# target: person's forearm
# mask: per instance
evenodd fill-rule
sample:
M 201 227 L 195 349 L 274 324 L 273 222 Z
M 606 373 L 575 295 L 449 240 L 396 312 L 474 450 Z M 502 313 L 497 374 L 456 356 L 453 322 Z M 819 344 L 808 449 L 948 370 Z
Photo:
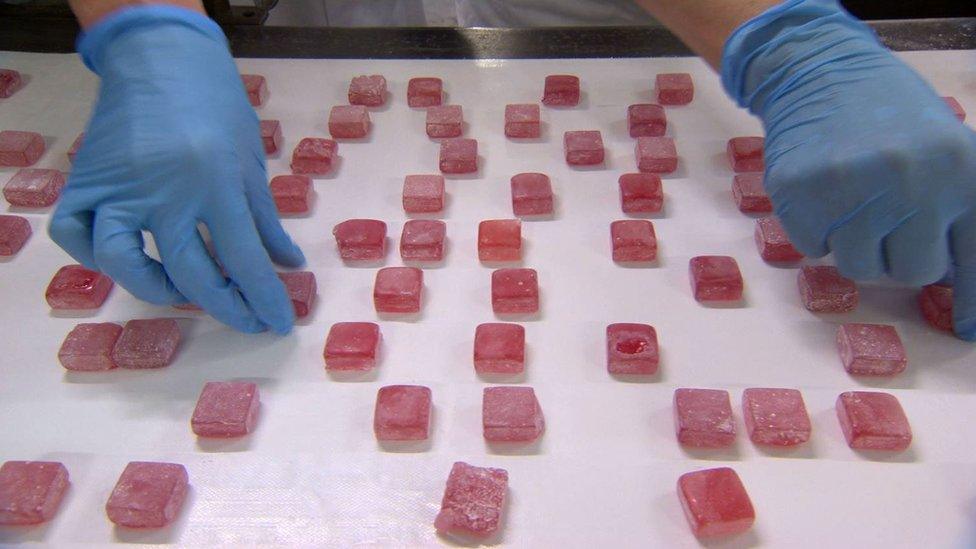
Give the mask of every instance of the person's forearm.
M 70 5 L 83 29 L 86 29 L 107 15 L 121 8 L 132 6 L 160 4 L 167 4 L 181 7 L 205 13 L 201 0 L 69 0 Z

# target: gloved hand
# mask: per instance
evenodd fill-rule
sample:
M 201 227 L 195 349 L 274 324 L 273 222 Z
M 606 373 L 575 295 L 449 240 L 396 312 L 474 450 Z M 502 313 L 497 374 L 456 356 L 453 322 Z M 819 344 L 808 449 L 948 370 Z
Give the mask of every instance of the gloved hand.
M 49 226 L 50 236 L 80 263 L 103 272 L 139 298 L 157 304 L 181 304 L 188 300 L 237 330 L 289 332 L 294 320 L 293 307 L 270 261 L 293 268 L 304 263 L 303 254 L 283 230 L 267 185 L 265 161 L 257 117 L 250 104 L 221 30 L 214 22 L 195 12 L 169 6 L 148 6 L 120 10 L 95 25 L 79 40 L 78 48 L 87 66 L 101 77 L 98 99 L 66 187 Z M 141 230 L 148 230 L 154 237 L 162 263 L 146 256 Z M 197 225 L 205 225 L 212 239 L 215 258 L 208 252 Z
M 727 40 L 722 61 L 722 82 L 731 97 L 762 119 L 766 132 L 766 186 L 778 215 L 797 249 L 814 258 L 832 252 L 842 274 L 861 281 L 886 275 L 911 286 L 937 282 L 955 267 L 954 320 L 958 337 L 976 340 L 976 134 L 955 119 L 949 108 L 922 78 L 878 43 L 871 30 L 844 11 L 834 0 L 789 0 L 744 24 Z

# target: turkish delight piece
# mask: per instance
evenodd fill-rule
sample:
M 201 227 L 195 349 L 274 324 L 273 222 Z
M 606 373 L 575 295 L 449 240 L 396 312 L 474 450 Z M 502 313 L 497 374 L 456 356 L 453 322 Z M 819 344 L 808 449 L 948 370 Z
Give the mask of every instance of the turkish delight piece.
M 538 104 L 507 104 L 505 111 L 505 125 L 504 127 L 505 135 L 510 138 L 538 138 L 541 134 L 541 119 L 540 108 Z
M 691 102 L 694 96 L 694 87 L 691 75 L 687 73 L 664 73 L 656 75 L 655 85 L 657 101 L 660 105 L 685 105 Z
M 308 315 L 312 308 L 316 297 L 317 286 L 315 276 L 313 272 L 305 271 L 298 271 L 296 272 L 285 272 L 279 273 L 279 277 L 284 284 L 289 297 L 293 305 L 296 318 L 302 318 Z
M 677 169 L 678 161 L 676 148 L 672 137 L 638 137 L 635 146 L 635 153 L 638 170 L 647 173 L 672 173 Z
M 478 145 L 476 139 L 460 138 L 451 138 L 441 142 L 439 162 L 439 166 L 442 173 L 457 174 L 473 173 L 477 171 Z
M 427 77 L 418 77 L 409 80 L 407 93 L 408 99 L 408 107 L 421 108 L 442 105 L 442 96 L 443 86 L 441 78 Z
M 549 177 L 541 173 L 521 173 L 511 177 L 511 190 L 514 216 L 548 215 L 553 213 L 553 193 Z
M 3 190 L 4 197 L 11 205 L 16 206 L 34 208 L 41 208 L 50 206 L 58 200 L 65 182 L 64 176 L 60 171 L 53 169 L 42 169 L 24 168 L 17 171 L 6 184 Z
M 757 219 L 754 234 L 754 239 L 762 259 L 768 262 L 790 262 L 802 260 L 804 256 L 794 247 L 780 221 L 773 217 Z
M 24 82 L 19 72 L 11 69 L 0 69 L 0 98 L 9 98 L 17 91 L 23 87 Z
M 309 201 L 312 185 L 311 178 L 306 175 L 280 175 L 273 177 L 269 185 L 271 194 L 279 214 L 303 214 L 309 212 Z
M 191 428 L 195 434 L 202 437 L 217 438 L 239 437 L 250 433 L 253 429 L 260 404 L 259 392 L 256 384 L 251 382 L 207 382 L 199 397 L 191 419 Z
M 184 466 L 180 464 L 152 462 L 130 462 L 120 476 L 106 504 L 106 509 L 109 519 L 117 525 L 130 528 L 160 528 L 168 525 L 177 517 L 183 505 L 188 487 L 188 475 Z
M 276 120 L 260 120 L 259 123 L 262 141 L 266 155 L 272 155 L 277 153 L 283 142 L 283 134 L 280 121 Z
M 649 220 L 619 220 L 611 223 L 612 258 L 615 262 L 641 262 L 652 261 L 656 259 L 657 247 L 656 237 L 653 225 Z
M 324 352 L 324 358 L 327 370 L 357 370 L 364 371 L 374 369 L 380 342 L 380 333 L 378 324 L 366 322 L 341 322 L 335 324 L 331 327 L 327 337 Z
M 479 223 L 478 240 L 478 252 L 480 261 L 519 261 L 521 257 L 522 240 L 521 233 L 521 222 L 517 220 L 486 220 Z
M 431 409 L 431 390 L 424 386 L 402 385 L 393 385 L 380 388 L 378 392 L 374 414 L 374 432 L 377 439 L 383 441 L 426 440 L 429 436 Z
M 74 163 L 77 155 L 82 146 L 84 141 L 85 133 L 83 132 L 77 136 L 75 140 L 72 144 L 67 153 L 68 159 L 69 157 L 69 162 Z
M 685 515 L 694 534 L 701 538 L 710 538 L 735 535 L 746 531 L 751 528 L 755 520 L 755 512 L 750 499 L 739 477 L 732 468 L 716 468 L 687 473 L 678 478 L 678 495 Z
M 443 259 L 446 234 L 446 225 L 443 221 L 435 220 L 410 220 L 404 223 L 400 244 L 401 258 L 405 261 L 439 261 Z
M 445 181 L 443 175 L 406 175 L 404 182 L 402 196 L 402 202 L 405 213 L 433 213 L 443 211 L 445 199 Z
M 679 443 L 692 447 L 715 448 L 725 447 L 734 443 L 736 433 L 728 391 L 719 390 L 680 388 L 675 390 L 673 403 L 676 432 Z
M 368 112 L 365 106 L 359 105 L 340 105 L 332 107 L 328 122 L 329 131 L 333 138 L 363 138 L 368 134 L 370 127 L 370 120 Z
M 600 131 L 590 130 L 582 131 L 567 131 L 564 135 L 564 147 L 566 162 L 570 165 L 596 165 L 604 162 L 605 152 L 603 141 Z
M 655 213 L 661 211 L 663 204 L 663 190 L 660 176 L 652 173 L 628 173 L 620 176 L 618 181 L 620 189 L 622 212 L 627 213 Z
M 440 509 L 434 523 L 436 530 L 442 533 L 479 538 L 488 538 L 499 529 L 506 498 L 508 479 L 508 472 L 501 469 L 476 467 L 463 462 L 456 462 L 453 466 L 446 486 Z
M 360 105 L 372 107 L 382 106 L 385 103 L 387 91 L 387 82 L 384 76 L 380 75 L 362 75 L 352 78 L 348 91 L 348 102 L 353 105 Z
M 475 335 L 474 348 L 474 364 L 476 372 L 491 374 L 518 374 L 523 372 L 525 367 L 525 329 L 521 325 L 505 323 L 487 323 L 477 326 Z
M 331 171 L 335 160 L 337 149 L 337 144 L 334 140 L 322 138 L 307 138 L 302 139 L 294 149 L 290 166 L 294 174 L 323 175 Z
M 837 398 L 836 407 L 838 419 L 845 437 L 850 447 L 856 449 L 899 451 L 906 449 L 912 441 L 912 432 L 906 416 L 897 398 L 890 394 L 877 392 L 853 391 L 843 393 Z
M 46 145 L 44 139 L 40 134 L 33 132 L 6 130 L 0 132 L 0 167 L 28 167 L 36 163 L 44 153 Z
M 762 172 L 765 168 L 763 155 L 764 151 L 764 137 L 748 136 L 746 137 L 736 137 L 729 140 L 727 147 L 727 153 L 731 168 L 737 173 L 746 172 Z
M 749 388 L 744 391 L 742 403 L 744 421 L 750 438 L 755 444 L 775 446 L 794 446 L 810 440 L 811 424 L 801 393 L 797 390 L 773 388 Z
M 167 366 L 172 362 L 180 342 L 181 335 L 178 323 L 172 318 L 160 318 L 158 319 L 143 319 L 131 320 L 127 322 L 113 349 L 111 357 L 113 362 L 119 367 L 129 369 L 142 369 L 159 368 Z
M 47 301 L 52 309 L 97 309 L 103 304 L 114 284 L 110 278 L 98 272 L 89 270 L 79 265 L 67 265 L 58 270 L 47 287 L 45 295 Z
M 543 432 L 545 425 L 543 413 L 533 389 L 529 387 L 504 386 L 484 388 L 483 399 L 483 437 L 490 442 L 528 442 L 536 440 Z
M 266 103 L 269 97 L 269 91 L 265 77 L 261 75 L 243 74 L 241 76 L 250 104 L 255 107 L 259 107 Z
M 629 133 L 631 137 L 653 136 L 662 136 L 666 133 L 667 123 L 666 116 L 662 106 L 655 104 L 635 104 L 628 107 L 628 123 Z
M 836 341 L 841 358 L 847 372 L 853 375 L 866 375 L 889 376 L 899 374 L 907 368 L 907 356 L 900 337 L 893 326 L 888 325 L 849 323 L 840 326 L 837 332 Z
M 30 461 L 6 461 L 0 468 L 0 526 L 19 526 L 39 524 L 50 520 L 57 512 L 69 484 L 69 474 L 63 464 L 58 462 Z
M 28 220 L 22 217 L 11 215 L 0 215 L 0 256 L 11 256 L 17 254 L 23 247 L 32 234 L 31 226 Z
M 432 138 L 443 138 L 458 137 L 462 134 L 463 116 L 462 107 L 459 105 L 440 105 L 428 108 L 426 116 L 426 131 L 428 136 Z
M 580 99 L 580 81 L 579 77 L 572 75 L 550 75 L 545 78 L 544 91 L 542 103 L 547 106 L 578 106 Z
M 940 284 L 934 284 L 923 287 L 918 296 L 919 307 L 924 317 L 929 324 L 939 330 L 952 331 L 954 326 L 953 317 L 953 287 Z
M 616 375 L 653 375 L 658 371 L 659 357 L 658 341 L 655 329 L 651 325 L 631 323 L 616 323 L 608 325 L 606 330 L 607 342 L 607 361 L 608 373 Z
M 763 173 L 757 173 L 748 173 L 736 174 L 733 179 L 732 188 L 732 196 L 740 211 L 746 213 L 769 213 L 773 211 L 773 207 L 770 198 L 766 193 L 763 184 Z
M 389 267 L 378 270 L 374 287 L 374 305 L 377 312 L 386 313 L 414 313 L 419 312 L 421 305 L 421 298 L 423 283 L 423 270 L 412 267 Z
M 803 304 L 809 311 L 819 313 L 840 313 L 849 312 L 855 309 L 859 300 L 858 289 L 853 281 L 840 275 L 836 267 L 830 266 L 803 266 L 798 275 L 798 286 Z
M 334 227 L 333 232 L 337 242 L 341 258 L 345 260 L 378 260 L 383 258 L 385 250 L 387 226 L 383 221 L 366 219 L 352 219 L 339 223 Z
M 726 256 L 698 256 L 690 260 L 690 273 L 693 292 L 696 300 L 700 302 L 725 301 L 737 301 L 742 299 L 743 287 L 743 279 L 737 263 L 734 258 Z
M 539 292 L 537 272 L 533 269 L 516 268 L 518 269 L 500 269 L 492 272 L 492 304 L 493 310 L 496 314 L 533 313 L 539 311 Z
M 961 122 L 965 121 L 966 117 L 966 112 L 956 98 L 952 97 L 943 97 L 944 100 L 953 112 L 956 118 Z
M 112 351 L 123 330 L 122 326 L 112 323 L 81 323 L 71 330 L 63 342 L 58 353 L 59 361 L 65 369 L 76 371 L 96 371 L 114 369 L 116 366 L 112 359 Z

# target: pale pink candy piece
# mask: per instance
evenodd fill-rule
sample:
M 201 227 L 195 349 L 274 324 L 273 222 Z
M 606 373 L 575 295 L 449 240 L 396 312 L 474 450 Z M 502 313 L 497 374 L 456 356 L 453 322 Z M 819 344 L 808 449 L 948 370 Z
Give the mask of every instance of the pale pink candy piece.
M 387 226 L 383 221 L 366 219 L 352 219 L 337 224 L 333 230 L 333 234 L 336 239 L 341 258 L 345 260 L 377 260 L 382 259 L 385 253 Z
M 674 415 L 676 432 L 679 443 L 692 447 L 715 448 L 725 447 L 734 443 L 736 432 L 728 391 L 721 390 L 679 388 L 674 392 Z
M 401 258 L 405 261 L 439 261 L 443 259 L 446 236 L 446 225 L 443 221 L 435 220 L 410 220 L 404 223 L 400 244 Z
M 519 216 L 544 215 L 553 214 L 553 192 L 549 177 L 541 173 L 521 173 L 511 177 L 511 190 L 514 215 Z
M 836 341 L 841 358 L 847 372 L 853 375 L 867 375 L 890 376 L 903 372 L 907 366 L 907 356 L 900 337 L 893 326 L 873 324 L 848 323 L 840 326 L 837 332 Z
M 844 435 L 850 447 L 856 449 L 899 451 L 905 450 L 912 442 L 912 432 L 906 416 L 897 398 L 890 394 L 877 392 L 854 391 L 842 393 L 838 398 L 836 404 L 837 415 Z
M 525 329 L 521 325 L 504 323 L 485 323 L 477 326 L 475 335 L 474 348 L 474 364 L 476 372 L 491 374 L 514 374 L 523 373 L 525 366 Z
M 36 163 L 44 153 L 46 145 L 42 136 L 38 133 L 21 131 L 6 130 L 0 132 L 0 167 L 28 167 Z
M 50 520 L 57 512 L 69 484 L 69 473 L 61 462 L 26 461 L 6 461 L 0 468 L 0 526 L 18 526 L 39 524 Z
M 246 435 L 253 430 L 260 404 L 260 399 L 257 384 L 250 382 L 207 382 L 199 397 L 191 419 L 191 429 L 197 436 L 215 438 L 228 438 Z
M 522 240 L 521 231 L 521 220 L 486 220 L 479 223 L 478 240 L 478 252 L 480 261 L 519 261 L 521 257 Z
M 508 472 L 501 469 L 476 467 L 463 462 L 456 462 L 453 466 L 447 483 L 441 505 L 441 509 L 433 523 L 437 531 L 443 533 L 484 539 L 489 537 L 499 530 L 506 498 L 508 479 Z
M 580 80 L 578 76 L 572 75 L 550 75 L 545 78 L 544 92 L 542 103 L 547 106 L 578 106 L 580 99 Z
M 327 337 L 324 352 L 325 363 L 328 370 L 357 370 L 364 371 L 374 369 L 380 342 L 380 333 L 378 324 L 363 322 L 341 322 L 335 324 L 331 327 Z
M 428 107 L 426 118 L 426 131 L 428 136 L 432 138 L 443 138 L 458 137 L 462 134 L 463 118 L 462 106 L 458 105 L 443 105 Z
M 369 114 L 365 106 L 359 105 L 340 105 L 332 107 L 328 122 L 329 131 L 333 138 L 363 138 L 368 134 L 370 127 L 370 119 Z
M 123 330 L 122 326 L 112 323 L 81 323 L 71 330 L 63 342 L 58 353 L 59 361 L 65 369 L 76 371 L 94 371 L 114 369 L 116 366 L 111 357 L 114 346 Z
M 9 98 L 17 91 L 23 87 L 24 82 L 19 72 L 11 69 L 0 69 L 0 98 Z
M 757 444 L 775 446 L 793 446 L 801 444 L 809 440 L 811 431 L 811 423 L 801 393 L 793 389 L 765 388 L 749 388 L 744 391 L 742 403 L 744 421 L 751 440 Z
M 701 538 L 711 538 L 735 535 L 749 530 L 755 522 L 755 512 L 750 499 L 738 475 L 730 468 L 717 468 L 687 473 L 678 478 L 678 495 L 685 515 L 694 534 Z
M 939 284 L 924 286 L 918 295 L 919 307 L 926 321 L 934 328 L 945 331 L 952 331 L 954 326 L 953 315 L 953 287 Z
M 408 213 L 433 213 L 443 211 L 445 198 L 445 181 L 443 175 L 406 175 L 404 182 L 402 200 L 404 211 Z
M 78 135 L 67 153 L 68 159 L 69 157 L 69 162 L 74 163 L 77 155 L 84 142 L 85 133 L 83 132 Z
M 259 107 L 267 102 L 269 95 L 269 91 L 265 77 L 261 75 L 243 74 L 241 76 L 250 104 L 255 107 Z
M 737 263 L 734 258 L 726 256 L 698 256 L 690 260 L 689 268 L 693 293 L 697 301 L 701 302 L 724 301 L 737 301 L 742 299 L 743 289 L 743 279 Z
M 691 102 L 694 97 L 694 87 L 691 75 L 687 73 L 664 73 L 656 75 L 655 83 L 657 102 L 662 105 L 685 105 Z
M 809 311 L 819 313 L 840 313 L 849 312 L 855 309 L 859 300 L 858 289 L 852 280 L 842 277 L 836 267 L 830 266 L 803 266 L 798 275 L 798 285 L 803 304 Z
M 564 135 L 564 149 L 566 161 L 569 165 L 597 165 L 604 162 L 605 152 L 602 136 L 600 131 L 590 130 L 582 131 L 567 131 Z
M 443 84 L 441 78 L 429 77 L 417 77 L 409 80 L 407 93 L 408 101 L 408 106 L 414 108 L 421 107 L 419 108 L 441 105 L 442 99 Z
M 964 122 L 966 118 L 966 113 L 963 107 L 955 97 L 942 97 L 946 103 L 950 108 L 955 116 L 959 121 Z
M 611 223 L 612 261 L 621 262 L 644 262 L 656 260 L 657 242 L 653 224 L 647 220 L 619 220 Z
M 478 145 L 476 140 L 465 138 L 453 138 L 441 141 L 439 164 L 440 169 L 442 173 L 457 174 L 473 173 L 477 171 L 477 155 Z
M 657 174 L 647 173 L 628 173 L 620 176 L 618 181 L 620 189 L 622 212 L 627 213 L 656 213 L 662 209 L 664 199 L 661 178 Z
M 374 287 L 374 305 L 377 312 L 386 313 L 414 313 L 419 312 L 421 305 L 421 297 L 423 285 L 423 270 L 413 267 L 389 267 L 378 270 Z
M 794 247 L 780 221 L 773 217 L 757 219 L 754 234 L 754 239 L 762 259 L 768 262 L 792 262 L 801 260 L 804 256 Z
M 104 302 L 114 285 L 112 280 L 103 274 L 89 270 L 79 265 L 67 265 L 58 270 L 47 287 L 45 295 L 47 302 L 52 309 L 98 309 Z
M 317 287 L 316 279 L 313 272 L 305 271 L 299 271 L 295 272 L 285 272 L 279 273 L 279 277 L 284 284 L 289 297 L 293 305 L 296 318 L 306 317 L 312 309 L 316 297 Z
M 378 392 L 374 414 L 374 432 L 377 440 L 388 441 L 426 440 L 429 436 L 431 409 L 431 390 L 424 386 L 399 385 L 381 387 Z
M 283 142 L 283 134 L 280 121 L 276 120 L 259 120 L 261 137 L 265 152 L 268 155 L 276 154 L 280 148 Z
M 765 170 L 764 159 L 764 137 L 748 136 L 746 137 L 736 137 L 729 140 L 727 147 L 727 153 L 731 168 L 737 173 L 746 172 L 761 172 Z
M 0 215 L 0 256 L 11 256 L 17 254 L 23 247 L 32 234 L 31 226 L 28 220 L 19 216 L 9 215 Z
M 354 77 L 351 81 L 348 92 L 348 100 L 350 104 L 374 107 L 380 106 L 385 103 L 387 91 L 387 82 L 384 76 L 380 75 L 363 75 Z
M 506 386 L 484 388 L 483 399 L 483 433 L 486 440 L 493 442 L 528 442 L 536 440 L 544 431 L 545 423 L 543 413 L 533 389 L 529 387 L 521 387 Z
M 678 161 L 676 148 L 672 137 L 638 137 L 635 146 L 635 154 L 638 170 L 647 173 L 672 173 L 677 169 Z
M 539 289 L 537 272 L 533 269 L 523 269 L 500 269 L 492 272 L 492 303 L 493 311 L 497 314 L 509 314 L 534 313 L 539 310 Z
M 540 108 L 538 104 L 507 104 L 505 111 L 505 136 L 512 138 L 538 138 L 541 134 L 541 119 Z
M 666 133 L 667 123 L 666 115 L 662 106 L 655 104 L 635 104 L 628 107 L 628 122 L 629 134 L 631 137 L 654 136 L 662 136 Z
M 160 528 L 168 525 L 177 517 L 183 505 L 188 487 L 188 475 L 184 466 L 180 464 L 151 462 L 130 462 L 120 476 L 106 504 L 106 511 L 110 520 L 117 525 L 130 528 Z
M 657 372 L 659 363 L 659 351 L 656 331 L 652 326 L 644 324 L 628 323 L 617 323 L 608 325 L 606 329 L 607 345 L 607 361 L 608 373 L 616 375 L 652 375 Z
M 119 367 L 129 369 L 145 369 L 166 367 L 172 362 L 180 343 L 181 335 L 178 323 L 174 319 L 168 318 L 131 320 L 126 323 L 123 330 L 112 351 L 112 360 Z
M 295 174 L 324 175 L 331 171 L 336 157 L 337 144 L 334 140 L 322 138 L 303 138 L 294 149 L 290 167 Z
M 309 212 L 309 203 L 312 185 L 311 177 L 305 175 L 280 175 L 272 178 L 269 188 L 279 214 L 303 214 Z
M 773 211 L 773 207 L 770 198 L 765 191 L 763 181 L 763 173 L 742 173 L 734 176 L 732 186 L 732 196 L 740 211 L 746 213 L 769 213 Z
M 65 183 L 64 175 L 59 170 L 47 169 L 22 168 L 17 171 L 6 184 L 3 190 L 4 197 L 13 206 L 36 208 L 41 208 L 50 206 L 56 202 L 60 196 Z

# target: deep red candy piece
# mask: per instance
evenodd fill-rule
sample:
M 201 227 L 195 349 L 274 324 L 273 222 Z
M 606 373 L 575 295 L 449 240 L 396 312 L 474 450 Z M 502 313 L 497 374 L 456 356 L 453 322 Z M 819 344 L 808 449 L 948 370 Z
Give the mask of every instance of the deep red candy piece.
M 317 287 L 316 279 L 313 272 L 305 271 L 298 271 L 296 272 L 285 272 L 279 273 L 279 277 L 284 284 L 289 297 L 293 305 L 296 318 L 302 318 L 308 315 L 312 308 L 316 297 Z
M 275 155 L 283 144 L 283 134 L 280 121 L 276 120 L 260 120 L 259 124 L 260 126 L 261 137 L 266 155 Z
M 694 534 L 701 538 L 711 538 L 735 535 L 749 530 L 755 522 L 755 512 L 750 499 L 738 475 L 730 468 L 717 468 L 686 473 L 678 479 L 678 495 L 685 515 Z
M 421 297 L 423 285 L 423 270 L 412 267 L 389 267 L 378 270 L 374 287 L 374 305 L 377 312 L 384 313 L 414 313 L 419 312 L 421 305 Z
M 406 175 L 404 182 L 402 200 L 404 211 L 408 213 L 435 213 L 443 210 L 445 199 L 445 178 L 441 175 Z
M 715 448 L 725 447 L 734 443 L 736 433 L 728 391 L 719 390 L 680 388 L 675 390 L 673 403 L 676 432 L 679 443 L 692 447 Z
M 538 104 L 507 104 L 505 111 L 505 135 L 510 138 L 538 138 L 541 134 L 541 110 Z
M 960 122 L 964 122 L 966 118 L 966 112 L 956 98 L 952 97 L 942 97 L 946 103 L 950 108 L 955 116 Z
M 405 261 L 439 261 L 443 259 L 446 236 L 446 225 L 443 221 L 435 220 L 410 220 L 404 223 L 400 244 L 401 258 Z
M 677 170 L 678 160 L 676 148 L 673 139 L 669 137 L 638 137 L 635 146 L 635 153 L 638 170 L 647 173 L 671 173 Z
M 17 254 L 23 247 L 32 234 L 31 226 L 28 220 L 19 216 L 9 215 L 0 215 L 0 256 L 11 256 Z
M 907 368 L 907 356 L 900 337 L 893 326 L 873 324 L 849 323 L 841 325 L 838 329 L 836 339 L 839 352 L 846 371 L 853 375 L 893 376 L 902 372 Z
M 544 92 L 542 103 L 547 106 L 575 106 L 579 104 L 580 98 L 580 81 L 579 77 L 572 75 L 550 75 L 545 78 Z
M 953 311 L 953 287 L 939 284 L 924 286 L 918 295 L 919 307 L 924 317 L 929 324 L 937 329 L 950 332 L 954 330 Z
M 114 284 L 110 278 L 97 272 L 89 270 L 79 265 L 67 265 L 58 270 L 47 287 L 45 295 L 47 302 L 52 309 L 97 309 L 103 304 Z
M 266 103 L 269 97 L 269 91 L 265 77 L 261 75 L 243 74 L 241 76 L 250 104 L 255 107 L 259 107 Z
M 694 87 L 691 75 L 687 73 L 664 73 L 656 75 L 655 83 L 657 102 L 661 105 L 685 105 L 691 102 L 694 97 Z
M 269 185 L 271 194 L 279 214 L 306 214 L 309 210 L 309 203 L 312 185 L 311 177 L 305 175 L 281 175 L 273 177 Z
M 725 301 L 736 301 L 741 300 L 744 286 L 742 276 L 737 263 L 734 258 L 726 256 L 699 256 L 691 259 L 689 267 L 693 293 L 698 302 Z
M 508 387 L 489 387 L 484 389 L 483 398 L 483 433 L 486 440 L 493 442 L 528 442 L 536 440 L 544 431 L 545 423 L 543 413 L 533 389 L 529 387 Z
M 657 174 L 647 173 L 628 173 L 620 176 L 619 181 L 622 211 L 626 213 L 656 213 L 661 211 L 664 199 L 661 178 Z
M 761 172 L 765 170 L 764 159 L 764 137 L 749 136 L 747 137 L 736 137 L 729 140 L 727 147 L 727 153 L 731 167 L 735 173 L 748 172 Z
M 60 171 L 52 169 L 44 169 L 24 168 L 17 171 L 6 184 L 3 190 L 4 197 L 11 205 L 16 206 L 34 208 L 41 208 L 50 206 L 58 200 L 65 182 L 64 176 Z
M 408 83 L 408 106 L 414 108 L 421 108 L 442 105 L 442 90 L 443 86 L 441 78 L 427 77 L 411 78 Z
M 878 392 L 853 391 L 843 393 L 837 398 L 836 409 L 841 428 L 850 447 L 856 449 L 899 451 L 905 450 L 912 442 L 912 432 L 906 416 L 897 398 L 890 394 Z
M 207 382 L 199 397 L 191 419 L 191 428 L 197 436 L 212 438 L 227 438 L 243 436 L 252 431 L 256 420 L 260 402 L 258 387 L 255 383 L 237 381 L 233 382 Z
M 479 223 L 478 240 L 478 252 L 480 261 L 519 261 L 521 257 L 522 240 L 521 233 L 521 220 L 486 220 Z
M 77 155 L 84 141 L 85 134 L 83 132 L 78 135 L 68 151 L 67 154 L 70 163 L 74 163 Z
M 771 217 L 757 219 L 754 234 L 754 239 L 762 259 L 768 262 L 792 262 L 801 260 L 804 256 L 797 250 L 789 240 L 787 233 L 778 219 Z
M 541 173 L 521 173 L 511 177 L 511 187 L 514 216 L 548 215 L 553 213 L 553 192 L 549 177 Z
M 657 372 L 659 363 L 659 351 L 656 331 L 652 326 L 644 324 L 628 323 L 617 323 L 608 325 L 606 329 L 607 345 L 607 361 L 608 373 L 616 375 L 652 375 Z
M 387 225 L 382 221 L 366 219 L 352 219 L 337 224 L 333 230 L 333 234 L 336 239 L 341 258 L 345 260 L 378 260 L 383 258 L 385 251 Z
M 477 171 L 478 145 L 476 140 L 465 138 L 451 138 L 441 142 L 439 162 L 439 167 L 442 173 L 457 174 L 473 173 Z
M 570 165 L 594 165 L 603 164 L 605 157 L 605 149 L 600 131 L 590 130 L 583 131 L 567 131 L 564 135 L 564 147 L 566 162 Z
M 635 104 L 628 107 L 628 123 L 629 133 L 631 137 L 651 136 L 663 136 L 667 128 L 667 121 L 665 112 L 662 106 L 655 104 Z
M 39 524 L 50 520 L 57 512 L 69 483 L 68 470 L 59 462 L 29 461 L 6 461 L 0 468 L 0 526 L 19 526 Z
M 357 370 L 364 371 L 374 369 L 380 342 L 380 333 L 378 324 L 365 322 L 341 322 L 335 324 L 331 327 L 327 337 L 324 352 L 324 359 L 327 370 Z
M 732 188 L 732 196 L 740 211 L 746 213 L 769 213 L 773 211 L 773 206 L 769 196 L 766 194 L 763 183 L 763 173 L 757 173 L 748 173 L 736 174 L 733 179 Z
M 424 386 L 402 385 L 383 386 L 378 391 L 374 414 L 374 432 L 377 439 L 383 441 L 426 440 L 429 436 L 432 397 L 430 388 Z
M 179 513 L 183 505 L 188 487 L 188 475 L 184 466 L 179 464 L 151 462 L 130 462 L 123 471 L 106 504 L 106 510 L 110 520 L 120 526 L 132 528 L 160 528 L 172 523 Z
M 334 140 L 322 138 L 303 138 L 294 149 L 290 167 L 295 174 L 321 175 L 329 173 L 332 169 L 337 150 L 337 144 Z
M 793 389 L 765 388 L 749 388 L 744 391 L 742 403 L 744 421 L 750 438 L 755 444 L 775 446 L 793 446 L 801 444 L 809 440 L 811 431 L 811 423 L 801 393 Z
M 656 260 L 657 246 L 656 236 L 652 222 L 645 220 L 619 220 L 611 223 L 612 258 L 615 262 L 644 262 Z
M 475 335 L 474 348 L 474 364 L 476 372 L 491 374 L 514 374 L 523 373 L 525 366 L 525 329 L 521 325 L 505 323 L 487 323 L 477 326 Z
M 81 323 L 71 330 L 63 342 L 58 353 L 59 361 L 65 369 L 76 371 L 94 371 L 107 370 L 117 368 L 111 356 L 115 345 L 123 330 L 122 326 L 112 323 Z
M 803 266 L 798 275 L 798 286 L 803 304 L 809 311 L 819 313 L 840 313 L 849 312 L 855 309 L 859 300 L 858 289 L 852 280 L 842 277 L 836 267 L 830 266 Z
M 329 118 L 328 125 L 330 133 L 333 138 L 363 138 L 368 134 L 370 127 L 370 121 L 369 114 L 365 106 L 359 105 L 341 105 L 332 107 Z
M 17 91 L 23 87 L 24 82 L 19 72 L 11 69 L 0 69 L 0 98 L 9 98 Z
M 28 167 L 36 163 L 44 153 L 46 145 L 42 136 L 38 133 L 21 131 L 6 130 L 0 132 L 0 167 Z
M 459 105 L 441 105 L 428 108 L 426 116 L 426 132 L 429 137 L 434 138 L 443 138 L 458 137 L 462 134 L 463 116 L 462 107 Z
M 539 310 L 539 289 L 537 272 L 533 269 L 520 269 L 500 269 L 492 272 L 492 303 L 493 311 L 497 314 L 509 314 L 534 313 Z
M 348 92 L 348 102 L 353 105 L 361 105 L 373 107 L 381 106 L 385 103 L 387 91 L 387 82 L 384 76 L 380 75 L 362 75 L 354 77 L 351 81 Z
M 490 537 L 499 529 L 506 498 L 508 479 L 508 472 L 501 469 L 476 467 L 463 462 L 456 462 L 452 468 L 441 504 L 441 509 L 433 523 L 437 531 L 443 533 L 484 539 Z
M 178 323 L 172 318 L 160 318 L 158 319 L 147 319 L 131 320 L 126 323 L 123 330 L 112 351 L 112 361 L 119 367 L 129 369 L 142 369 L 159 368 L 167 366 L 172 362 L 180 343 L 181 335 Z

